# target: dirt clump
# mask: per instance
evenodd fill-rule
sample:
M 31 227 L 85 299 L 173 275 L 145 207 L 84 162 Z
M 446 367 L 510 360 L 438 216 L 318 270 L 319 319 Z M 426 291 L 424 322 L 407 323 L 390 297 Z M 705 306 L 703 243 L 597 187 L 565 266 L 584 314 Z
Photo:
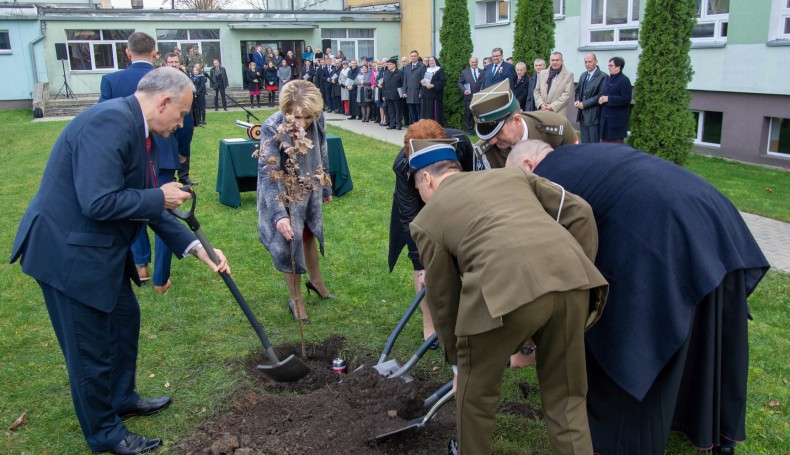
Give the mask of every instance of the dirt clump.
M 404 432 L 377 443 L 375 436 L 407 426 L 410 419 L 421 417 L 428 411 L 423 405 L 424 400 L 444 384 L 419 379 L 407 383 L 399 379 L 386 379 L 371 368 L 377 359 L 351 356 L 343 350 L 344 338 L 335 336 L 319 344 L 309 346 L 305 362 L 312 370 L 306 377 L 291 383 L 277 383 L 256 369 L 257 364 L 269 364 L 264 352 L 250 358 L 244 363 L 254 381 L 252 389 L 242 392 L 230 410 L 199 426 L 197 432 L 176 444 L 175 448 L 186 454 L 229 455 L 263 454 L 272 455 L 339 454 L 446 454 L 447 441 L 455 434 L 455 405 L 452 401 L 442 408 L 436 417 L 423 428 Z M 341 351 L 348 357 L 349 374 L 339 375 L 331 370 L 331 362 Z M 287 344 L 274 348 L 281 358 L 301 353 L 300 346 Z M 363 362 L 368 366 L 358 368 Z

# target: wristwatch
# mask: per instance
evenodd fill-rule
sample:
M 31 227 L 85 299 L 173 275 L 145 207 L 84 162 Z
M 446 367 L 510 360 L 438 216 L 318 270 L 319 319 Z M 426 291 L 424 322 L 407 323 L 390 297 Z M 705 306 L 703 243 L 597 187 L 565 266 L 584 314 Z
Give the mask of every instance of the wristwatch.
M 198 243 L 198 245 L 197 243 L 190 252 L 192 255 L 197 256 L 197 255 L 201 249 L 202 251 L 203 247 L 202 244 Z
M 533 353 L 536 349 L 536 345 L 533 345 L 529 346 L 525 346 L 520 349 L 520 353 L 527 356 Z

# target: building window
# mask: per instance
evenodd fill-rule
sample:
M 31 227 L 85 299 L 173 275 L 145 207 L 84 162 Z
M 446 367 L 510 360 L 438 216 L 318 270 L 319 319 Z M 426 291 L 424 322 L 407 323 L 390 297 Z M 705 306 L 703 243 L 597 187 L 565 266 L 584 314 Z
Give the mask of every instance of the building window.
M 780 20 L 780 28 L 779 38 L 790 39 L 790 0 L 783 0 L 784 4 L 781 9 Z
M 693 112 L 696 124 L 696 137 L 694 141 L 697 144 L 719 146 L 721 142 L 721 137 L 723 114 L 722 112 L 708 111 Z
M 484 2 L 480 2 L 476 4 L 476 11 L 477 25 L 505 24 L 509 23 L 509 1 L 488 1 Z
M 11 51 L 10 36 L 8 31 L 6 30 L 0 30 L 0 52 L 5 51 Z
M 66 37 L 70 69 L 74 71 L 105 70 L 124 69 L 131 63 L 126 56 L 127 40 L 134 30 L 66 30 Z
M 217 59 L 222 62 L 220 46 L 220 33 L 219 29 L 159 29 L 156 31 L 157 39 L 157 48 L 163 61 L 166 54 L 173 51 L 176 48 L 180 49 L 183 56 L 189 59 L 188 63 L 191 66 L 202 61 L 204 66 L 211 66 L 214 59 Z M 196 48 L 201 57 L 193 60 L 189 58 L 190 52 Z
M 634 43 L 638 42 L 640 0 L 591 0 L 590 5 L 589 18 L 589 31 L 588 40 L 590 44 L 617 43 Z
M 726 41 L 729 15 L 729 6 L 730 0 L 695 0 L 696 4 L 695 15 L 697 22 L 692 31 L 691 39 L 695 41 Z
M 564 17 L 565 15 L 565 0 L 553 0 L 553 8 L 555 17 L 559 16 L 560 17 Z
M 769 124 L 769 131 L 767 151 L 769 155 L 773 155 L 786 157 L 790 157 L 790 119 L 780 118 L 771 118 Z
M 375 45 L 375 29 L 321 29 L 321 39 L 331 39 L 331 46 L 336 56 L 338 51 L 342 50 L 344 55 L 348 60 L 357 59 L 363 56 L 368 57 L 376 56 Z

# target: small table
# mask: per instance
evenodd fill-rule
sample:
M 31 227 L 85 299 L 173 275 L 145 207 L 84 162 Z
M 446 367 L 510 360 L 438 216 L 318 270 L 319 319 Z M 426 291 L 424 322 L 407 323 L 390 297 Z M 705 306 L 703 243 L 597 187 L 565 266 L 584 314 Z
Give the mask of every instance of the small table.
M 222 204 L 235 208 L 241 205 L 240 192 L 253 191 L 257 190 L 258 166 L 258 159 L 252 156 L 259 141 L 240 138 L 236 139 L 226 139 L 220 141 L 216 190 L 219 194 L 219 199 Z M 332 181 L 333 195 L 339 197 L 354 189 L 341 138 L 327 133 L 329 173 Z

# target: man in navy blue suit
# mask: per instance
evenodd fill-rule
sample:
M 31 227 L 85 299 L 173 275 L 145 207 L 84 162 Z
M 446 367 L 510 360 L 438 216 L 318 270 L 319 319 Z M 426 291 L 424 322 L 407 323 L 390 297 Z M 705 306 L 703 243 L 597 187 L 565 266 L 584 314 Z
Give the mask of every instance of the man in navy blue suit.
M 503 60 L 503 53 L 502 49 L 497 47 L 492 50 L 492 63 L 485 67 L 485 75 L 482 89 L 489 87 L 505 79 L 510 79 L 510 86 L 515 88 L 515 85 L 517 76 L 514 65 Z
M 96 104 L 80 114 L 65 127 L 52 149 L 39 189 L 21 220 L 11 253 L 11 263 L 21 258 L 22 271 L 36 279 L 41 288 L 55 333 L 65 358 L 74 408 L 88 444 L 93 451 L 110 451 L 117 454 L 136 454 L 160 446 L 162 441 L 130 433 L 122 422 L 125 417 L 152 414 L 168 407 L 170 397 L 143 399 L 134 391 L 140 322 L 140 309 L 130 283 L 140 284 L 129 247 L 132 241 L 147 223 L 179 257 L 194 254 L 216 272 L 230 272 L 222 251 L 215 250 L 221 262 L 216 266 L 188 229 L 165 210 L 177 207 L 191 196 L 176 182 L 156 187 L 156 147 L 149 135 L 155 132 L 166 137 L 182 124 L 184 115 L 191 109 L 194 86 L 190 78 L 174 68 L 159 68 L 142 78 L 134 95 Z

